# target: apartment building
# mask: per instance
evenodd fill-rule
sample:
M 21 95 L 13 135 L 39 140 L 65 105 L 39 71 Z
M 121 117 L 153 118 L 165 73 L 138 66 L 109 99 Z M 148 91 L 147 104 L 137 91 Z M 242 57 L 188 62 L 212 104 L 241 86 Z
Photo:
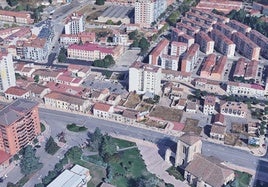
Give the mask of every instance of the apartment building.
M 235 32 L 232 37 L 232 41 L 236 44 L 236 48 L 242 55 L 251 60 L 257 60 L 259 59 L 260 51 L 260 47 L 253 42 L 243 34 L 240 32 Z
M 171 41 L 179 41 L 179 36 L 183 35 L 185 33 L 177 28 L 172 28 L 171 31 Z
M 22 24 L 31 24 L 35 22 L 33 21 L 35 20 L 31 19 L 31 14 L 29 12 L 25 12 L 19 11 L 21 12 L 10 11 L 4 10 L 0 10 L 0 21 L 9 22 L 17 23 Z
M 194 27 L 190 25 L 185 24 L 185 23 L 180 22 L 176 24 L 176 28 L 180 29 L 182 31 L 188 35 L 192 36 L 192 37 L 196 36 L 194 35 L 200 31 L 200 29 L 195 27 Z
M 197 63 L 199 54 L 199 48 L 200 48 L 198 44 L 193 44 L 188 50 L 183 57 L 181 63 L 181 71 L 184 72 L 189 72 L 189 73 L 193 71 L 194 67 Z
M 15 73 L 13 64 L 12 55 L 7 53 L 1 53 L 0 51 L 0 67 L 1 71 L 0 76 L 0 91 L 3 92 L 7 90 L 8 88 L 16 85 Z
M 238 21 L 234 20 L 230 20 L 227 24 L 228 25 L 239 32 L 243 33 L 244 35 L 250 32 L 251 31 L 251 27 L 248 26 Z
M 67 48 L 67 52 L 68 58 L 75 59 L 77 59 L 91 61 L 102 59 L 104 59 L 106 55 L 109 55 L 113 56 L 114 59 L 117 59 L 123 52 L 123 47 L 121 46 L 104 46 L 97 44 L 89 43 L 88 43 L 81 45 L 77 44 L 73 44 L 71 45 Z
M 227 14 L 231 11 L 233 10 L 237 10 L 237 11 L 243 8 L 243 6 L 242 2 L 237 1 L 223 0 L 219 1 L 213 0 L 202 0 L 198 3 L 197 8 L 204 11 L 213 11 L 211 10 L 215 9 L 224 13 Z
M 259 46 L 261 49 L 260 53 L 263 57 L 268 58 L 268 38 L 266 37 L 262 34 L 255 30 L 251 30 L 247 35 L 249 39 Z
M 21 99 L 19 99 L 6 106 L 0 110 L 0 149 L 11 155 L 15 155 L 21 149 L 34 139 L 41 131 L 40 127 L 40 123 L 38 109 L 38 103 L 32 101 Z
M 179 57 L 184 54 L 187 49 L 187 44 L 185 43 L 173 41 L 170 44 L 169 41 L 170 40 L 164 39 L 160 41 L 160 42 L 149 55 L 149 64 L 155 65 L 164 68 L 162 69 L 178 70 Z
M 188 44 L 187 45 L 188 50 L 193 43 L 194 45 L 195 40 L 194 37 L 191 36 L 186 34 L 183 34 L 179 36 L 178 41 L 181 42 Z
M 90 105 L 89 100 L 83 99 L 83 98 L 68 94 L 52 91 L 52 92 L 44 96 L 44 103 L 49 106 L 52 107 L 64 110 L 75 111 L 85 113 L 89 111 Z
M 228 57 L 233 57 L 235 53 L 235 51 L 236 45 L 226 36 L 218 30 L 217 29 L 213 29 L 210 33 L 210 37 L 214 40 L 215 44 L 214 48 L 222 54 Z
M 201 31 L 206 32 L 206 33 L 211 31 L 213 29 L 211 25 L 208 25 L 204 23 L 197 21 L 194 19 L 190 19 L 186 17 L 183 17 L 181 20 L 181 22 L 187 25 L 191 25 L 190 26 L 198 28 Z
M 212 13 L 211 11 L 204 10 L 199 8 L 193 7 L 192 7 L 190 11 L 198 15 L 209 18 L 210 19 L 212 19 L 216 21 L 216 22 L 225 23 L 229 22 L 230 19 L 226 17 Z
M 250 97 L 263 97 L 265 94 L 265 88 L 260 85 L 255 84 L 251 84 L 236 82 L 228 81 L 227 83 L 226 92 L 231 95 L 245 96 Z
M 24 42 L 23 47 L 23 58 L 31 60 L 41 60 L 39 61 L 45 60 L 48 54 L 48 45 L 46 39 L 35 38 L 35 39 Z
M 207 56 L 204 62 L 200 72 L 200 77 L 205 78 L 209 78 L 213 69 L 214 65 L 215 67 L 216 61 L 216 56 L 215 54 L 211 54 Z
M 68 16 L 65 22 L 64 31 L 65 29 L 65 34 L 77 34 L 85 31 L 85 25 L 84 16 L 77 13 L 73 13 L 69 16 Z
M 160 59 L 163 54 L 168 54 L 169 44 L 169 40 L 168 40 L 164 38 L 164 39 L 161 40 L 153 50 L 150 54 L 149 57 L 149 64 L 156 65 L 161 65 L 161 61 Z
M 146 64 L 144 64 L 140 62 L 135 62 L 130 66 L 129 71 L 129 92 L 134 91 L 138 93 L 142 93 L 149 92 L 158 95 L 161 93 L 161 81 L 162 73 L 161 68 L 152 65 Z
M 233 76 L 234 77 L 244 77 L 245 72 L 246 68 L 246 66 L 247 62 L 245 58 L 238 58 L 240 59 L 236 62 L 234 71 Z
M 210 26 L 211 26 L 217 22 L 215 19 L 210 18 L 204 14 L 200 15 L 191 11 L 188 11 L 185 16 L 188 18 L 196 21 L 207 25 Z
M 135 23 L 138 24 L 139 24 L 144 27 L 150 27 L 152 22 L 156 21 L 155 20 L 154 9 L 154 1 L 150 0 L 139 0 L 135 2 Z
M 223 33 L 226 37 L 230 39 L 231 38 L 232 38 L 233 33 L 237 32 L 238 31 L 229 26 L 223 23 L 217 22 L 217 23 L 213 25 L 214 29 L 216 29 Z
M 197 33 L 195 37 L 195 42 L 199 44 L 200 46 L 200 51 L 204 52 L 206 55 L 211 54 L 213 53 L 214 47 L 215 42 L 205 33 L 205 32 L 201 31 Z
M 227 64 L 227 57 L 225 56 L 221 56 L 214 65 L 209 78 L 213 80 L 217 80 L 219 81 L 223 79 L 223 76 L 226 64 Z
M 95 32 L 81 32 L 83 33 L 73 34 L 62 34 L 60 37 L 60 43 L 66 46 L 76 43 L 79 44 L 81 41 L 83 45 L 84 44 L 87 42 L 90 43 L 94 43 L 96 40 L 96 36 Z
M 235 67 L 233 77 L 241 77 L 245 79 L 246 80 L 255 80 L 257 76 L 258 72 L 258 68 L 259 62 L 255 60 L 250 61 L 246 61 L 246 59 L 245 58 L 241 58 L 236 62 Z
M 203 109 L 203 113 L 206 115 L 210 115 L 214 114 L 215 110 L 216 101 L 216 97 L 215 96 L 207 95 L 209 96 L 205 96 L 204 101 Z
M 243 103 L 239 102 L 233 102 L 225 101 L 221 103 L 220 109 L 220 113 L 224 115 L 229 115 L 229 116 L 245 118 L 247 114 L 247 105 Z

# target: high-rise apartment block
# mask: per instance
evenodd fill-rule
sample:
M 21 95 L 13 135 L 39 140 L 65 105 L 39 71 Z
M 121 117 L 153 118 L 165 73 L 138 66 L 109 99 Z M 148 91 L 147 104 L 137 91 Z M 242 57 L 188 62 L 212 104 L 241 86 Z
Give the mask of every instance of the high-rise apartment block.
M 171 41 L 173 41 L 182 42 L 187 44 L 187 48 L 189 48 L 193 43 L 194 45 L 195 39 L 191 36 L 184 33 L 184 32 L 177 28 L 173 28 L 171 31 Z
M 231 27 L 239 32 L 243 33 L 244 34 L 249 33 L 251 31 L 251 27 L 248 26 L 238 21 L 234 20 L 230 20 L 227 24 Z
M 231 40 L 218 30 L 217 29 L 213 29 L 210 34 L 210 37 L 214 40 L 215 44 L 215 49 L 224 55 L 226 55 L 228 57 L 233 57 L 235 53 L 235 48 L 236 46 Z
M 266 37 L 262 34 L 255 30 L 251 30 L 249 34 L 248 32 L 248 37 L 256 44 L 260 47 L 261 47 L 261 52 L 260 52 L 263 57 L 268 58 L 268 38 Z
M 40 127 L 40 123 L 38 109 L 38 103 L 32 101 L 21 99 L 19 99 L 5 107 L 0 110 L 0 150 L 4 151 L 10 155 L 14 155 L 21 149 L 34 139 L 41 131 Z
M 184 72 L 192 72 L 192 69 L 193 71 L 195 65 L 197 64 L 199 53 L 199 48 L 200 48 L 198 44 L 195 44 L 191 45 L 191 46 L 183 57 L 181 63 L 181 71 Z
M 237 32 L 233 34 L 232 41 L 236 44 L 236 48 L 242 55 L 251 60 L 259 60 L 260 51 L 260 47 L 253 42 L 243 34 L 241 32 Z
M 139 62 L 135 62 L 130 66 L 129 71 L 129 92 L 134 91 L 135 91 L 140 94 L 147 92 L 153 93 L 159 95 L 161 92 L 161 81 L 162 71 L 159 67 Z
M 145 27 L 150 27 L 151 23 L 155 21 L 160 15 L 160 14 L 164 12 L 167 7 L 167 1 L 165 0 L 137 0 L 135 3 L 135 23 L 137 23 Z
M 201 31 L 196 34 L 195 42 L 199 44 L 200 46 L 200 51 L 204 52 L 206 55 L 211 54 L 213 53 L 214 47 L 215 42 L 205 33 L 206 32 Z
M 149 57 L 149 64 L 155 65 L 163 68 L 164 69 L 174 70 L 177 71 L 178 69 L 178 65 L 180 56 L 184 54 L 186 52 L 187 48 L 187 44 L 185 43 L 173 41 L 170 44 L 169 40 L 165 39 L 164 39 L 159 42 L 159 43 L 150 54 Z
M 77 13 L 73 13 L 73 14 L 68 17 L 67 17 L 65 25 L 65 34 L 77 34 L 85 31 L 85 24 L 83 15 L 81 15 Z
M 1 53 L 0 51 L 0 67 L 1 71 L 0 76 L 0 91 L 3 92 L 7 90 L 8 88 L 16 85 L 15 73 L 13 64 L 12 55 L 7 53 Z
M 232 37 L 233 33 L 237 32 L 238 31 L 229 26 L 225 24 L 221 23 L 217 23 L 214 25 L 214 29 L 216 29 L 220 31 L 227 37 L 230 39 Z

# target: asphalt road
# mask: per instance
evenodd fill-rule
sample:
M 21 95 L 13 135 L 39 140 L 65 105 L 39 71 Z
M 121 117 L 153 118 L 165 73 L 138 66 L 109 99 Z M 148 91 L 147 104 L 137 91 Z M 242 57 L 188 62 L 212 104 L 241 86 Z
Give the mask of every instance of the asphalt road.
M 88 127 L 89 131 L 94 131 L 95 128 L 98 127 L 105 133 L 111 133 L 123 135 L 145 140 L 153 142 L 158 144 L 161 148 L 165 148 L 166 146 L 170 146 L 174 147 L 177 137 L 171 135 L 165 134 L 158 132 L 131 126 L 125 125 L 118 123 L 95 118 L 89 116 L 85 116 L 81 115 L 58 111 L 51 110 L 40 108 L 40 118 L 48 123 L 51 127 L 53 133 L 58 133 L 65 130 L 66 124 L 73 122 Z M 202 154 L 209 156 L 215 156 L 225 161 L 244 167 L 251 169 L 256 169 L 260 160 L 268 165 L 268 158 L 262 158 L 256 157 L 249 153 L 249 152 L 218 144 L 211 143 L 203 140 Z

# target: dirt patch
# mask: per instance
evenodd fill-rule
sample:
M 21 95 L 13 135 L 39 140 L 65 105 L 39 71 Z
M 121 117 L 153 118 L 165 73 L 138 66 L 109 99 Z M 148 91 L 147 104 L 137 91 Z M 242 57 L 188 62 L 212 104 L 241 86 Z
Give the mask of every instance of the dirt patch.
M 139 105 L 138 104 L 137 110 L 141 112 L 148 111 L 150 111 L 153 106 L 153 105 L 146 103 L 142 101 Z
M 164 129 L 166 127 L 166 123 L 158 122 L 159 121 L 149 119 L 149 121 L 148 119 L 145 123 L 145 125 L 152 127 L 154 127 Z
M 202 131 L 202 127 L 199 127 L 198 125 L 199 121 L 195 119 L 187 118 L 185 123 L 185 127 L 183 128 L 183 132 L 192 132 L 196 134 L 196 135 L 200 135 Z
M 135 108 L 141 101 L 141 99 L 139 95 L 134 93 L 133 91 L 132 93 L 130 93 L 128 97 L 126 102 L 125 102 L 124 106 L 130 108 Z
M 183 112 L 182 110 L 174 109 L 168 107 L 160 106 L 155 106 L 157 107 L 153 108 L 150 114 L 151 117 L 159 118 L 163 120 L 171 121 L 180 122 Z
M 233 146 L 236 145 L 239 139 L 239 135 L 231 133 L 227 133 L 224 138 L 224 144 L 231 145 Z

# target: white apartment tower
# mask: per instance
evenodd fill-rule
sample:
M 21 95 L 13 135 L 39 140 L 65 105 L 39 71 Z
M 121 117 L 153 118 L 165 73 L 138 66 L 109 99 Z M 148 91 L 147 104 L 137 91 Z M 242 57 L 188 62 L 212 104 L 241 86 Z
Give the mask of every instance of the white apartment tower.
M 145 27 L 150 27 L 151 23 L 155 21 L 165 10 L 167 7 L 167 1 L 165 0 L 137 0 L 135 3 L 135 23 L 137 23 Z
M 73 14 L 69 16 L 66 20 L 65 27 L 64 26 L 65 30 L 65 34 L 77 34 L 85 31 L 85 24 L 83 15 L 81 15 L 77 13 L 73 13 Z
M 135 91 L 139 94 L 142 94 L 146 92 L 155 93 L 153 94 L 159 95 L 161 91 L 161 72 L 162 74 L 161 68 L 152 65 L 146 64 L 139 62 L 135 62 L 130 66 L 129 71 L 129 92 L 134 91 Z
M 13 62 L 12 57 L 12 55 L 7 53 L 1 53 L 0 51 L 0 71 L 1 69 L 0 78 L 0 91 L 3 92 L 7 90 L 8 88 L 16 85 L 15 74 Z

